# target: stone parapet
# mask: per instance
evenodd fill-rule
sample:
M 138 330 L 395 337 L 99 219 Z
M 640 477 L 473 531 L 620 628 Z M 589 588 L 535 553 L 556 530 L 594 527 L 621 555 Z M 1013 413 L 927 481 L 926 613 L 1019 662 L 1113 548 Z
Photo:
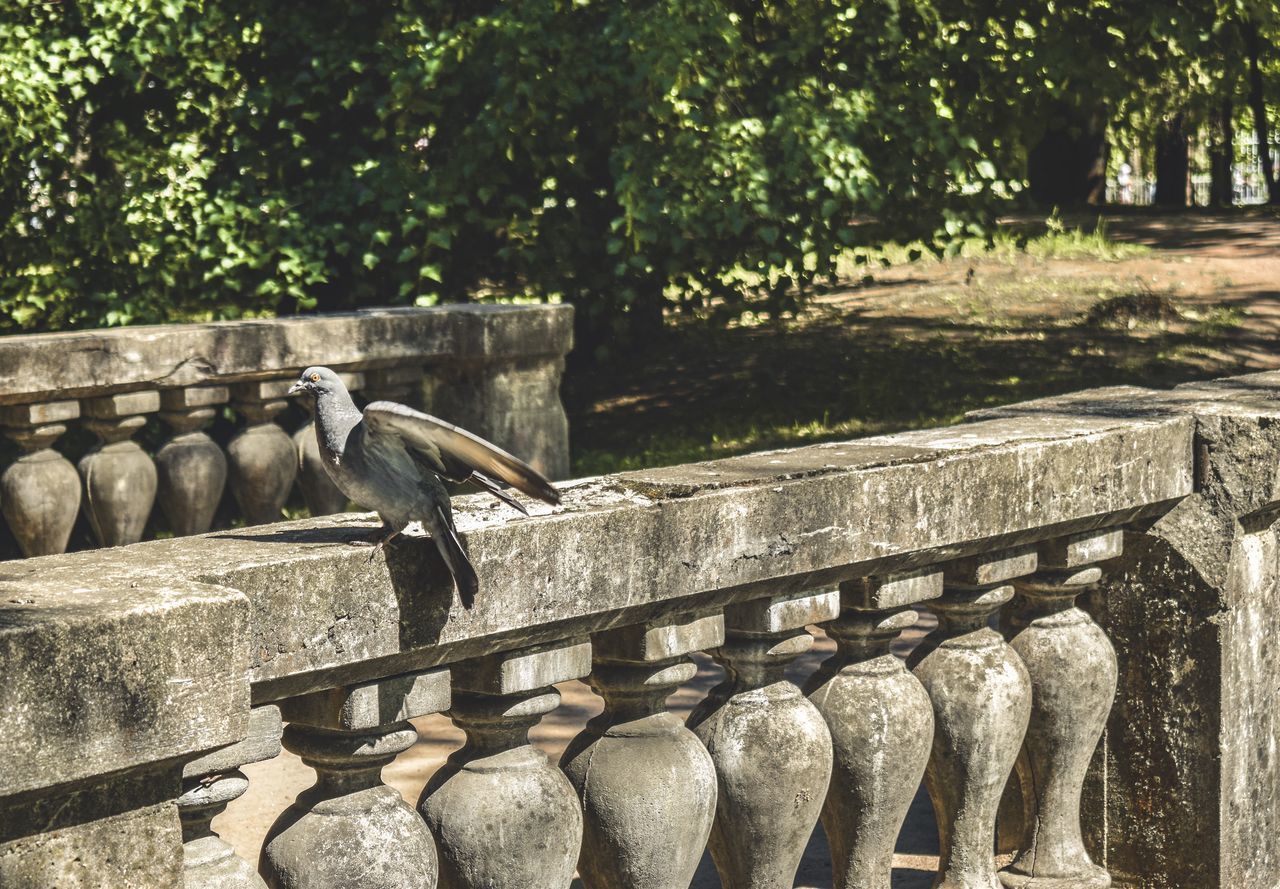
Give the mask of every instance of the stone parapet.
M 568 427 L 558 390 L 566 356 L 572 345 L 572 306 L 460 306 L 377 310 L 264 320 L 136 327 L 0 338 L 0 432 L 22 451 L 0 474 L 0 507 L 23 556 L 52 555 L 66 550 L 81 508 L 99 546 L 130 544 L 160 531 L 184 536 L 213 528 L 225 487 L 230 487 L 240 517 L 253 524 L 279 520 L 297 482 L 303 502 L 313 515 L 342 511 L 347 503 L 320 468 L 311 424 L 285 393 L 302 368 L 319 363 L 338 369 L 359 400 L 395 399 L 419 407 L 492 440 L 556 479 L 569 474 Z M 90 430 L 99 441 L 73 466 L 59 451 L 76 422 Z M 158 438 L 160 428 L 170 435 L 152 456 L 138 441 Z M 281 425 L 297 429 L 292 440 Z

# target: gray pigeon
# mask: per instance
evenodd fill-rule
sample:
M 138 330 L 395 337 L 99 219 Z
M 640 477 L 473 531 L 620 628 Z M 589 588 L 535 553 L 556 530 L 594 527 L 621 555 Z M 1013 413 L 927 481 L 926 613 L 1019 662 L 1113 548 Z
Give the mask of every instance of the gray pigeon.
M 325 469 L 339 490 L 357 505 L 377 512 L 384 523 L 374 539 L 379 549 L 416 519 L 429 531 L 454 578 L 463 605 L 470 608 L 478 588 L 478 578 L 456 535 L 449 495 L 442 479 L 460 483 L 470 480 L 527 516 L 527 510 L 504 489 L 504 484 L 552 505 L 560 503 L 560 493 L 545 477 L 520 460 L 479 437 L 439 419 L 394 402 L 376 401 L 359 411 L 338 375 L 327 367 L 309 367 L 288 392 L 310 394 L 315 400 L 315 430 Z

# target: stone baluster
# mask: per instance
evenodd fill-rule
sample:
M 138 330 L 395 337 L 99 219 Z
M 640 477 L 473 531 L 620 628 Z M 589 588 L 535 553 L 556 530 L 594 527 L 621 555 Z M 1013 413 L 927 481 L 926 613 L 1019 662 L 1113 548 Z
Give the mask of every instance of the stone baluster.
M 831 735 L 821 713 L 783 674 L 789 663 L 812 646 L 813 639 L 804 626 L 829 620 L 839 614 L 839 593 L 832 591 L 760 599 L 730 606 L 725 612 L 726 642 L 710 653 L 728 671 L 728 678 L 714 689 L 686 722 L 707 748 L 715 765 L 718 785 L 716 813 L 708 845 L 725 889 L 790 889 L 827 793 L 832 767 Z
M 157 499 L 174 535 L 183 536 L 207 532 L 210 528 L 226 482 L 227 460 L 221 449 L 203 430 L 215 417 L 218 407 L 229 400 L 229 390 L 221 385 L 164 390 L 160 396 L 161 418 L 174 432 L 156 453 L 155 460 L 159 482 Z
M 696 666 L 687 656 L 689 652 L 720 647 L 725 642 L 723 614 L 679 617 L 602 632 L 593 638 L 596 658 L 588 683 L 604 699 L 605 709 L 571 743 L 560 761 L 584 806 L 584 837 L 578 869 L 586 889 L 688 889 L 711 831 L 716 809 L 717 784 L 714 764 L 705 747 L 680 719 L 665 710 L 665 699 L 696 674 Z
M 305 397 L 300 402 L 308 414 L 308 419 L 293 434 L 293 442 L 297 453 L 298 483 L 305 503 L 311 515 L 316 516 L 336 514 L 346 510 L 348 502 L 346 497 L 332 481 L 323 465 L 315 432 L 314 413 L 315 406 L 313 398 Z M 340 378 L 352 393 L 364 387 L 364 376 L 359 373 L 341 373 Z
M 925 779 L 937 820 L 940 844 L 940 875 L 934 885 L 940 889 L 999 889 L 994 860 L 995 828 L 1000 800 L 1026 732 L 1031 706 L 1030 678 L 1018 655 L 989 624 L 994 613 L 1014 595 L 1010 579 L 1035 570 L 1035 550 L 1021 550 L 965 560 L 946 567 L 944 595 L 928 604 L 938 616 L 938 627 L 911 653 L 910 664 L 930 696 L 934 711 L 935 731 Z
M 1034 889 L 1104 889 L 1112 883 L 1107 871 L 1093 863 L 1084 846 L 1080 818 L 1081 794 L 1087 768 L 1103 731 L 1116 693 L 1117 663 L 1115 652 L 1105 633 L 1074 601 L 1102 578 L 1096 563 L 1121 556 L 1124 532 L 1107 529 L 1055 540 L 1040 547 L 1040 571 L 1016 582 L 1021 607 L 1012 617 L 1009 642 L 1027 667 L 1032 687 L 1032 711 L 1018 770 L 1027 815 L 1023 846 L 1015 861 L 999 874 L 1004 886 Z
M 302 793 L 269 829 L 258 867 L 271 889 L 397 889 L 408 886 L 435 889 L 437 876 L 437 857 L 432 837 L 419 816 L 394 788 L 382 783 L 381 770 L 416 742 L 417 732 L 407 720 L 446 709 L 450 701 L 449 670 L 434 670 L 288 699 L 280 707 L 287 722 L 282 743 L 318 773 L 316 783 Z
M 81 459 L 78 467 L 85 484 L 84 510 L 96 537 L 103 546 L 117 546 L 136 542 L 141 539 L 155 499 L 157 487 L 157 472 L 152 458 L 130 437 L 146 424 L 146 415 L 160 410 L 160 394 L 156 391 L 148 390 L 88 399 L 82 403 L 87 426 L 100 440 L 100 444 Z
M 245 417 L 246 426 L 235 435 L 227 446 L 230 469 L 230 486 L 247 524 L 254 525 L 279 521 L 298 470 L 298 456 L 293 442 L 285 431 L 272 419 L 287 406 L 286 391 L 295 380 L 291 379 L 239 384 L 232 386 L 232 403 L 235 410 Z
M 591 667 L 591 643 L 580 641 L 488 656 L 455 665 L 454 699 L 448 715 L 466 733 L 467 741 L 428 782 L 418 804 L 440 851 L 440 889 L 565 889 L 571 880 L 582 837 L 582 814 L 573 790 L 564 774 L 528 742 L 528 730 L 559 705 L 560 695 L 551 685 L 585 675 Z
M 0 476 L 0 508 L 24 555 L 30 557 L 61 553 L 65 551 L 81 502 L 81 482 L 74 466 L 51 446 L 66 430 L 66 423 L 80 416 L 80 405 L 76 400 L 0 407 L 0 426 L 4 434 L 18 445 L 23 452 Z
M 832 853 L 834 885 L 839 889 L 889 889 L 896 842 L 929 758 L 934 729 L 933 707 L 922 684 L 891 651 L 893 641 L 918 619 L 910 605 L 937 597 L 942 591 L 942 572 L 932 570 L 858 579 L 840 585 L 841 615 L 823 627 L 837 643 L 837 650 L 806 683 L 805 690 L 831 728 L 836 759 L 821 818 Z
M 239 769 L 246 764 L 275 758 L 280 752 L 281 719 L 278 707 L 267 705 L 251 711 L 248 734 L 244 740 L 213 752 L 186 764 L 183 771 L 183 793 L 177 802 L 182 828 L 183 850 L 183 889 L 265 889 L 265 884 L 252 865 L 236 855 L 230 845 L 213 830 L 211 822 L 231 802 L 248 790 L 248 780 Z

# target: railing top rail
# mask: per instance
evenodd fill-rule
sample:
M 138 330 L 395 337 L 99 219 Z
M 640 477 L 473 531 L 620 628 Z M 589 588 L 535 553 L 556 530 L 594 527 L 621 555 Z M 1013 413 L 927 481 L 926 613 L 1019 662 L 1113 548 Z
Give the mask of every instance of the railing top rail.
M 0 405 L 104 395 L 144 388 L 166 388 L 256 380 L 298 370 L 317 362 L 352 370 L 392 366 L 414 361 L 425 364 L 447 358 L 452 361 L 498 361 L 508 358 L 567 353 L 572 337 L 572 307 L 567 305 L 506 306 L 484 305 L 453 305 L 428 308 L 392 308 L 288 318 L 132 327 L 0 337 Z

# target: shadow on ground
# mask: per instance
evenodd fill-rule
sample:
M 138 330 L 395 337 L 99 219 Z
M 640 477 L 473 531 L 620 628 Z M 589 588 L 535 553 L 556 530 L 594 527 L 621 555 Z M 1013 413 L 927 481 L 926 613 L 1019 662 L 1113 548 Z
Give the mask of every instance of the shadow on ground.
M 770 447 L 882 433 L 958 421 L 965 411 L 1096 386 L 1125 384 L 1155 387 L 1277 366 L 1274 346 L 1280 327 L 1280 220 L 1261 214 L 1165 215 L 1131 213 L 1108 220 L 1112 239 L 1152 247 L 1150 251 L 1120 260 L 1001 254 L 878 269 L 872 279 L 825 292 L 798 318 L 726 329 L 694 319 L 672 318 L 666 337 L 605 371 L 567 375 L 565 397 L 573 433 L 575 475 L 720 457 Z M 1168 307 L 1159 319 L 1120 313 L 1109 319 L 1105 308 L 1136 300 Z

